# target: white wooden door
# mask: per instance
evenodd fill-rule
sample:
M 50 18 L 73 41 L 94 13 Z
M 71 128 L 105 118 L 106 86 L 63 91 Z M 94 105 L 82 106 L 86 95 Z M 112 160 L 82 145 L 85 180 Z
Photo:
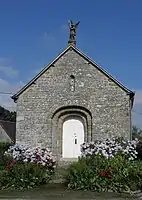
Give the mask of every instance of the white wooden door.
M 65 121 L 63 125 L 63 132 L 62 149 L 62 154 L 63 158 L 76 158 L 81 155 L 80 146 L 84 141 L 84 128 L 82 123 L 78 120 L 74 119 L 70 119 L 70 120 Z

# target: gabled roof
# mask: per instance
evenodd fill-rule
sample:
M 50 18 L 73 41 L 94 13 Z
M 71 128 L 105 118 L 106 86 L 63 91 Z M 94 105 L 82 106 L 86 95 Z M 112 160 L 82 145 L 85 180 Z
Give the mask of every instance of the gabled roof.
M 79 54 L 82 57 L 89 63 L 93 65 L 95 67 L 105 75 L 109 78 L 121 88 L 129 95 L 131 96 L 132 100 L 132 102 L 135 94 L 135 93 L 130 90 L 127 88 L 122 84 L 114 78 L 109 74 L 101 67 L 92 60 L 77 48 L 71 45 L 69 46 L 57 56 L 55 60 L 54 60 L 50 63 L 38 74 L 27 84 L 20 90 L 14 95 L 11 98 L 15 100 L 15 102 L 20 94 L 21 94 L 32 84 L 47 70 L 53 65 L 54 65 L 54 63 L 62 57 L 67 51 L 72 50 Z
M 16 136 L 16 122 L 13 122 L 1 120 L 0 123 L 0 125 L 3 129 L 13 142 L 15 142 Z

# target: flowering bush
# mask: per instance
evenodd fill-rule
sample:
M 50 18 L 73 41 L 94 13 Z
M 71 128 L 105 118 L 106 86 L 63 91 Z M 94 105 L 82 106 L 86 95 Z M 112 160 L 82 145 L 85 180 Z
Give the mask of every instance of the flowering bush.
M 24 164 L 19 164 L 13 163 L 13 164 L 6 166 L 8 167 L 4 170 L 0 170 L 0 188 L 1 190 L 6 189 L 11 190 L 15 189 L 19 190 L 28 189 L 38 186 L 46 184 L 51 180 L 52 176 L 52 171 L 50 170 L 46 167 L 45 166 L 28 163 Z
M 3 154 L 6 152 L 4 151 L 7 151 L 10 145 L 13 145 L 11 143 L 7 142 L 0 142 L 0 168 L 1 168 L 8 162 L 12 160 L 12 158 L 8 155 Z
M 67 174 L 65 178 L 69 188 L 76 189 L 81 189 L 97 191 L 103 191 L 112 190 L 116 192 L 128 191 L 137 190 L 142 190 L 142 161 L 136 160 L 137 156 L 136 145 L 137 147 L 138 140 L 128 141 L 124 140 L 123 138 L 113 137 L 114 138 L 107 139 L 103 141 L 97 141 L 89 143 L 83 143 L 81 146 L 81 151 L 82 153 L 78 161 L 70 165 L 67 170 Z
M 138 153 L 138 159 L 142 160 L 142 139 L 140 140 L 139 141 L 137 145 L 136 149 Z
M 45 166 L 51 169 L 54 168 L 56 163 L 53 157 L 51 152 L 46 148 L 38 148 L 40 147 L 34 148 L 30 148 L 26 146 L 22 145 L 19 145 L 17 144 L 13 146 L 10 146 L 7 152 L 4 153 L 7 155 L 12 155 L 13 159 L 19 163 L 31 163 L 38 164 L 44 166 Z
M 99 172 L 99 176 L 101 177 L 105 177 L 111 180 L 112 178 L 112 174 L 110 168 L 106 168 L 106 169 Z
M 122 138 L 112 137 L 114 138 L 107 139 L 103 141 L 98 141 L 87 143 L 83 143 L 81 146 L 81 150 L 83 158 L 84 157 L 90 155 L 95 155 L 100 154 L 104 156 L 106 158 L 112 158 L 116 156 L 117 155 L 124 155 L 127 159 L 132 160 L 136 159 L 138 154 L 136 150 L 136 146 L 138 142 L 137 140 L 127 141 Z
M 81 157 L 77 162 L 75 162 L 68 167 L 67 172 L 65 178 L 68 188 L 71 189 L 98 191 L 106 191 L 110 190 L 116 192 L 121 192 L 126 191 L 130 192 L 132 191 L 141 190 L 142 192 L 142 161 L 135 160 L 131 161 L 122 156 L 117 156 L 110 159 L 104 158 L 104 156 L 98 154 L 95 156 L 93 155 L 85 157 Z
M 11 162 L 8 162 L 5 166 L 6 169 L 9 169 L 12 168 L 16 163 L 17 165 L 16 160 L 12 160 Z
M 54 169 L 56 165 L 56 163 L 50 151 L 46 148 L 38 148 L 40 147 L 34 148 L 30 148 L 23 145 L 19 145 L 17 144 L 13 146 L 10 146 L 8 150 L 5 152 L 4 156 L 6 157 L 10 156 L 11 159 L 8 160 L 0 171 L 0 189 L 28 189 L 37 186 L 41 185 L 46 184 L 51 180 L 52 176 L 54 173 Z

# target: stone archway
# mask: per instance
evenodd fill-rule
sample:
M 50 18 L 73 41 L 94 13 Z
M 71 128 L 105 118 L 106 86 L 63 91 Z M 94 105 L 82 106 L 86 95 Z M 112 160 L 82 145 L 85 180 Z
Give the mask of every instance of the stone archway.
M 89 110 L 83 107 L 77 106 L 65 106 L 67 107 L 58 108 L 60 109 L 56 110 L 52 117 L 52 150 L 53 154 L 57 157 L 57 160 L 59 160 L 62 158 L 62 154 L 63 148 L 62 150 L 63 130 L 63 126 L 64 122 L 70 119 L 78 120 L 83 124 L 84 130 L 84 141 L 88 142 L 92 140 L 92 118 L 91 114 Z

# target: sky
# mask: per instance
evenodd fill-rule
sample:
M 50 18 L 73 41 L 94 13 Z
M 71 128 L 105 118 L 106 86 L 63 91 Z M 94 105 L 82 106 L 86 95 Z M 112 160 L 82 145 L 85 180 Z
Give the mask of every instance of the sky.
M 70 1 L 66 0 L 51 0 L 53 1 L 45 0 L 0 0 L 0 92 L 7 92 L 14 93 L 19 90 L 22 86 L 30 81 L 34 76 L 60 53 L 67 45 L 69 35 L 68 20 L 73 20 L 74 22 L 81 21 L 77 31 L 77 47 L 107 71 L 121 82 L 127 87 L 136 93 L 132 115 L 133 117 L 133 123 L 142 128 L 142 80 L 141 82 L 142 71 L 142 0 L 91 0 L 87 1 L 79 0 L 74 0 Z M 14 109 L 15 105 L 10 98 L 10 95 L 5 95 L 0 93 L 0 105 L 4 106 L 9 109 Z

